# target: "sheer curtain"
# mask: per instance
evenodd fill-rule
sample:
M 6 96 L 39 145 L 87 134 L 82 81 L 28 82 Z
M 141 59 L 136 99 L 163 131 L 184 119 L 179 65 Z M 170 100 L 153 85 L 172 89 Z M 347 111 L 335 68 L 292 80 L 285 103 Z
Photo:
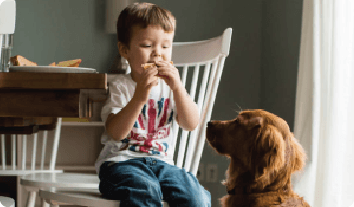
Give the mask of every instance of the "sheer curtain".
M 354 60 L 354 0 L 303 0 L 303 10 L 300 57 L 296 101 L 294 134 L 300 141 L 308 155 L 307 165 L 302 174 L 295 176 L 293 182 L 294 190 L 302 196 L 314 207 L 345 207 L 354 206 Z

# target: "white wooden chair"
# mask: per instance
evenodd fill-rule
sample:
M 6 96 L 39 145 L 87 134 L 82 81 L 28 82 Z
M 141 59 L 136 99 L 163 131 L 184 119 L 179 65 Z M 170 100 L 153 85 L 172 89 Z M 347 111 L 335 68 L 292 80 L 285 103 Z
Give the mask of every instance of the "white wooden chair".
M 6 137 L 5 134 L 1 134 L 1 157 L 0 176 L 16 176 L 19 178 L 28 174 L 35 173 L 41 173 L 45 172 L 50 173 L 60 173 L 64 171 L 60 170 L 55 170 L 57 152 L 59 145 L 60 136 L 61 128 L 61 118 L 57 118 L 56 125 L 54 131 L 54 135 L 53 139 L 48 139 L 48 130 L 40 131 L 30 135 L 22 134 L 12 134 Z M 21 190 L 17 190 L 17 197 L 20 202 L 17 201 L 18 205 L 21 205 L 22 199 L 22 195 Z M 7 147 L 5 146 L 11 142 L 11 147 Z M 40 140 L 40 144 L 37 144 L 38 140 Z M 29 145 L 27 144 L 27 140 L 31 144 Z M 44 136 L 39 136 L 40 133 Z M 51 149 L 48 145 L 52 146 Z M 46 155 L 50 154 L 50 156 Z
M 77 189 L 75 190 L 82 189 L 80 190 L 89 189 L 94 189 L 92 190 L 98 189 L 99 185 L 99 179 L 97 174 L 75 173 L 34 173 L 25 176 L 21 178 L 21 185 L 25 187 L 29 192 L 27 203 L 27 207 L 35 207 L 35 202 L 36 194 L 39 190 L 52 189 Z M 42 207 L 49 205 L 42 200 Z
M 196 175 L 204 146 L 205 140 L 206 125 L 210 118 L 223 68 L 225 59 L 229 54 L 231 40 L 232 28 L 227 28 L 222 35 L 205 41 L 189 42 L 179 42 L 173 43 L 173 51 L 172 58 L 175 67 L 180 68 L 182 82 L 193 99 L 198 105 L 200 117 L 200 122 L 197 128 L 191 132 L 185 131 L 178 127 L 176 120 L 173 125 L 173 144 L 175 151 L 178 149 L 177 157 L 174 156 L 177 161 L 176 165 L 181 168 Z M 96 207 L 107 206 L 119 206 L 119 201 L 106 199 L 102 198 L 98 189 L 92 190 L 40 190 L 39 196 L 54 206 L 65 204 Z M 193 72 L 191 78 L 186 74 L 189 72 Z M 166 202 L 162 201 L 164 207 L 169 206 Z M 178 134 L 180 135 L 179 143 L 177 143 Z M 190 84 L 186 84 L 187 80 L 190 80 Z M 196 93 L 198 95 L 196 100 Z M 186 145 L 188 148 L 186 151 Z

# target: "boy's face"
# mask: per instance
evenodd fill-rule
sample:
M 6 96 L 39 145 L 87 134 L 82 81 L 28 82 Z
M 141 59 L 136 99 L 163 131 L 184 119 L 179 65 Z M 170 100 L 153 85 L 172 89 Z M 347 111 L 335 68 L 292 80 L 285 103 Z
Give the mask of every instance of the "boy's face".
M 129 49 L 120 43 L 118 43 L 118 47 L 121 55 L 130 63 L 131 69 L 134 76 L 142 73 L 144 69 L 140 66 L 145 63 L 155 62 L 163 60 L 166 61 L 171 61 L 172 49 L 172 45 L 174 33 L 173 32 L 167 33 L 159 26 L 149 25 L 144 29 L 138 26 L 133 26 L 132 31 L 132 35 Z

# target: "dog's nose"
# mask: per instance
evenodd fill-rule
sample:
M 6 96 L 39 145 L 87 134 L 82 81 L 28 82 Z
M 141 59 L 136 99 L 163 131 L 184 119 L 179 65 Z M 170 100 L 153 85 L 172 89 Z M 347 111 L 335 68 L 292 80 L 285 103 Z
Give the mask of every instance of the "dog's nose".
M 212 121 L 209 121 L 206 125 L 207 128 L 212 128 L 213 126 L 213 125 Z

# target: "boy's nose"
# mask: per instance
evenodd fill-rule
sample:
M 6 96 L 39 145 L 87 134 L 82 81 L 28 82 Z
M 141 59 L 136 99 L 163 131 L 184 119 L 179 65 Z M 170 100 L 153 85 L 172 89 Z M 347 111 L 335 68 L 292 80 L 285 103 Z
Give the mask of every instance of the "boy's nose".
M 159 47 L 155 47 L 153 52 L 153 56 L 161 56 L 161 49 Z

